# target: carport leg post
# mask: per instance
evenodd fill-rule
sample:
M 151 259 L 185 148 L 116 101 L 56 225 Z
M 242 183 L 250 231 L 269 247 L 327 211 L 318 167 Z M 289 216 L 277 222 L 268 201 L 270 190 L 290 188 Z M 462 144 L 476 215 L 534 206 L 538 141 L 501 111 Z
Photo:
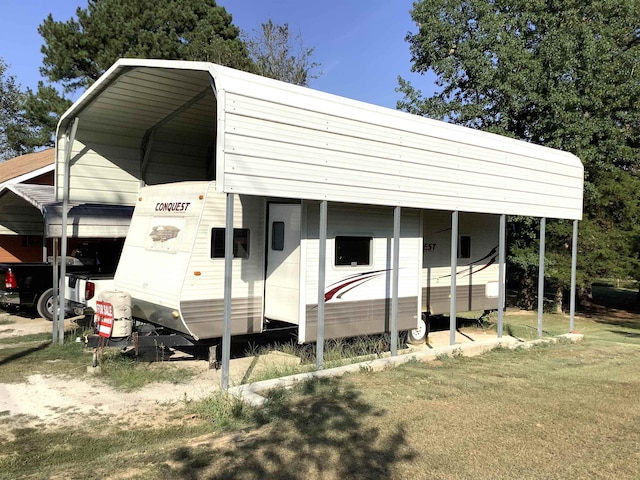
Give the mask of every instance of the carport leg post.
M 505 295 L 506 257 L 505 253 L 506 247 L 506 215 L 502 214 L 500 217 L 499 238 L 499 285 L 498 308 L 497 338 L 502 338 L 503 332 L 503 317 L 505 302 Z
M 68 210 L 69 202 L 70 166 L 72 148 L 76 135 L 79 119 L 75 117 L 65 145 L 65 156 L 63 176 L 63 203 L 61 225 L 60 272 L 59 283 L 55 282 L 53 286 L 54 318 L 58 318 L 57 326 L 58 328 L 58 342 L 61 346 L 64 341 L 64 324 L 66 271 L 67 241 Z M 57 308 L 55 305 L 58 299 Z
M 233 238 L 233 218 L 234 194 L 227 192 L 226 203 L 225 244 L 224 292 L 224 311 L 223 326 L 222 349 L 222 390 L 227 391 L 229 387 L 230 355 L 231 331 L 231 312 L 232 290 Z
M 577 256 L 578 225 L 578 220 L 574 220 L 573 225 L 572 248 L 571 280 L 570 305 L 570 326 L 569 331 L 572 332 L 575 330 L 575 323 L 576 285 Z
M 57 298 L 57 289 L 59 274 L 58 268 L 59 266 L 58 250 L 59 244 L 59 240 L 57 237 L 53 237 L 53 290 L 54 298 Z M 52 344 L 56 344 L 58 336 L 58 317 L 57 313 L 54 308 L 52 323 Z
M 544 279 L 545 257 L 545 247 L 546 225 L 546 218 L 542 217 L 540 223 L 540 241 L 539 264 L 538 293 L 538 338 L 542 337 L 543 310 L 544 308 Z
M 391 344 L 391 356 L 397 356 L 398 332 L 398 294 L 399 272 L 399 247 L 400 237 L 401 215 L 401 207 L 397 205 L 394 209 L 393 238 L 393 259 L 392 282 L 391 322 L 391 336 L 390 340 Z
M 451 229 L 451 277 L 450 300 L 450 345 L 454 345 L 455 341 L 457 324 L 456 309 L 457 267 L 458 230 L 458 211 L 452 212 Z
M 317 328 L 316 351 L 316 366 L 317 370 L 321 370 L 323 366 L 324 336 L 325 304 L 325 291 L 326 263 L 326 249 L 327 227 L 327 201 L 323 199 L 320 203 L 319 232 L 319 237 L 318 280 L 317 303 Z

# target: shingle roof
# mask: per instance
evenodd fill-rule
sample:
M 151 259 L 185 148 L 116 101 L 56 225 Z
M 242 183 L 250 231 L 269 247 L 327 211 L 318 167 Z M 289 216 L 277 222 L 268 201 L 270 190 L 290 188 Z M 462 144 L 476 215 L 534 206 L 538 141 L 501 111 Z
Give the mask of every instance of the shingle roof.
M 0 163 L 0 184 L 10 180 L 30 173 L 49 166 L 53 169 L 55 157 L 55 151 L 52 147 L 51 148 L 38 152 L 23 155 Z

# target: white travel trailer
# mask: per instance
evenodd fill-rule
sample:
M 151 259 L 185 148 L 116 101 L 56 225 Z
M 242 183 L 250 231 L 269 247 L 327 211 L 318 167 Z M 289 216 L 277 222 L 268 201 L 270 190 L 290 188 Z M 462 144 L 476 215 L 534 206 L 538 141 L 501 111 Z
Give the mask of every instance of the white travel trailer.
M 223 332 L 225 196 L 217 192 L 215 182 L 182 182 L 141 188 L 115 279 L 116 288 L 131 293 L 134 317 L 186 334 L 197 340 L 220 338 Z M 234 202 L 234 219 L 231 333 L 235 335 L 262 332 L 266 321 L 277 321 L 299 326 L 299 341 L 314 341 L 316 337 L 318 239 L 317 230 L 318 203 L 239 195 Z M 388 332 L 391 273 L 388 257 L 393 234 L 388 207 L 366 208 L 339 203 L 329 210 L 328 235 L 331 253 L 327 258 L 325 332 L 328 338 Z M 415 329 L 419 312 L 419 289 L 420 267 L 418 260 L 421 250 L 419 212 L 414 211 L 403 216 L 400 244 L 401 250 L 399 292 L 400 328 Z
M 436 312 L 462 310 L 496 308 L 505 286 L 496 272 L 504 266 L 504 223 L 507 215 L 574 220 L 574 232 L 582 215 L 583 167 L 579 159 L 569 153 L 352 100 L 203 62 L 123 59 L 103 74 L 61 118 L 57 133 L 56 200 L 63 205 L 61 245 L 85 219 L 77 217 L 67 224 L 65 204 L 136 208 L 116 282 L 139 302 L 136 314 L 201 339 L 220 335 L 220 322 L 235 332 L 261 331 L 264 318 L 281 318 L 299 326 L 302 341 L 361 332 L 410 328 L 419 322 L 420 311 Z M 220 227 L 230 234 L 233 226 L 237 255 L 248 242 L 250 258 L 231 258 L 234 253 L 224 248 L 224 261 L 218 259 Z M 299 240 L 281 250 L 266 248 L 288 238 L 287 223 L 299 226 Z M 125 274 L 125 269 L 156 272 L 147 283 Z M 185 182 L 199 182 L 188 187 L 190 194 L 179 198 Z M 181 217 L 185 227 L 169 220 Z M 373 305 L 381 314 L 368 314 Z
M 220 338 L 223 332 L 225 196 L 217 192 L 215 182 L 181 182 L 141 188 L 115 279 L 115 288 L 131 293 L 134 317 L 201 340 Z M 318 202 L 298 201 L 239 195 L 234 202 L 233 276 L 231 334 L 238 335 L 262 332 L 269 320 L 298 326 L 299 342 L 315 341 L 317 324 Z M 390 259 L 393 237 L 391 208 L 333 203 L 328 213 L 325 302 L 325 339 L 388 332 L 389 324 L 392 272 Z M 398 329 L 416 329 L 422 312 L 443 313 L 448 311 L 450 286 L 449 248 L 450 218 L 440 212 L 411 210 L 403 213 L 400 232 Z M 498 296 L 497 243 L 497 224 L 494 216 L 470 214 L 462 218 L 459 252 L 460 268 L 457 281 L 459 309 L 463 311 L 496 309 Z

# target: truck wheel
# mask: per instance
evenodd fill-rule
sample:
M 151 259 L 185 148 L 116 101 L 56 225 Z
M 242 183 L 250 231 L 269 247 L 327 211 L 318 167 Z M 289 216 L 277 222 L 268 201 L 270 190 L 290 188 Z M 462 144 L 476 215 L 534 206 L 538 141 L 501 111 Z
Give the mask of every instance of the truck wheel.
M 427 318 L 423 314 L 423 317 L 419 320 L 418 324 L 418 328 L 411 330 L 407 331 L 407 342 L 411 345 L 420 345 L 424 344 L 426 338 L 429 332 L 429 322 Z
M 50 321 L 54 320 L 53 319 L 54 304 L 53 297 L 53 289 L 47 289 L 39 298 L 37 304 L 37 311 L 40 316 Z

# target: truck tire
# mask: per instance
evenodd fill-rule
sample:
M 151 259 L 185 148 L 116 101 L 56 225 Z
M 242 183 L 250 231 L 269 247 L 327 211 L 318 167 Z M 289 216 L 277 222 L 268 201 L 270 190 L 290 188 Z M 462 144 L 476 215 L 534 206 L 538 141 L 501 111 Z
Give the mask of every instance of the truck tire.
M 39 298 L 37 304 L 37 311 L 40 316 L 45 319 L 51 321 L 53 320 L 54 303 L 53 300 L 53 289 L 47 289 Z
M 407 331 L 407 343 L 411 345 L 420 345 L 424 344 L 429 332 L 429 321 L 424 314 L 420 319 L 418 323 L 418 328 L 411 330 Z

